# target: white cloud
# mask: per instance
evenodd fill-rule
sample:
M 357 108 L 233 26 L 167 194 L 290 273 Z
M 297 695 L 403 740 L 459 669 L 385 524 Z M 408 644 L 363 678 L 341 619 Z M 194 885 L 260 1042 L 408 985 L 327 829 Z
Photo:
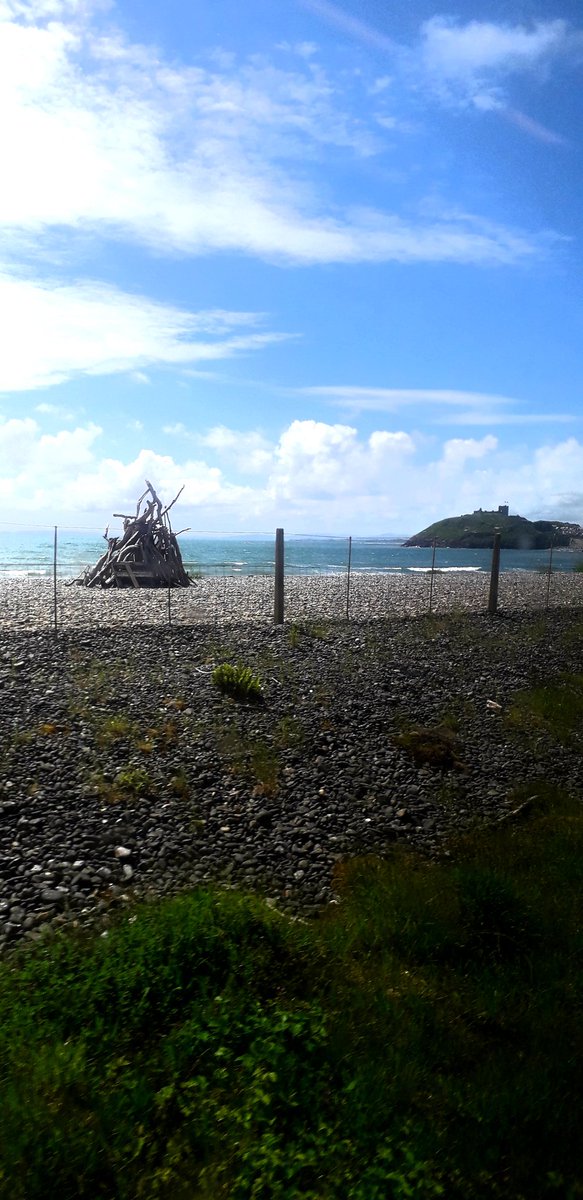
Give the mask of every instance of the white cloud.
M 28 22 L 35 22 L 39 20 L 62 18 L 84 10 L 88 11 L 92 7 L 97 7 L 96 3 L 91 5 L 87 0 L 0 0 L 0 19 L 21 19 Z M 104 3 L 101 7 L 107 7 Z
M 472 20 L 465 23 L 451 16 L 436 15 L 421 24 L 419 47 L 414 50 L 397 43 L 370 24 L 352 16 L 329 0 L 300 0 L 303 5 L 331 24 L 343 30 L 349 37 L 382 53 L 390 60 L 396 78 L 404 80 L 417 95 L 420 84 L 428 85 L 447 103 L 472 104 L 480 111 L 496 111 L 530 135 L 548 144 L 566 145 L 566 138 L 507 104 L 504 87 L 505 79 L 518 72 L 536 72 L 543 77 L 553 59 L 579 57 L 583 43 L 583 34 L 563 19 L 539 20 L 526 24 Z M 412 128 L 410 123 L 396 120 L 392 114 L 377 116 L 378 123 L 387 128 L 397 128 L 403 132 Z M 394 81 L 390 75 L 381 75 L 369 87 L 369 95 L 382 92 Z
M 49 280 L 38 281 L 5 274 L 0 276 L 0 320 L 3 338 L 3 350 L 0 359 L 0 391 L 26 390 L 55 384 L 81 373 L 104 374 L 131 370 L 146 366 L 177 365 L 228 358 L 243 352 L 260 349 L 287 336 L 282 334 L 254 332 L 261 315 L 217 310 L 192 313 L 89 281 L 67 285 Z
M 383 93 L 390 87 L 393 81 L 391 76 L 385 75 L 376 78 L 368 89 L 370 95 L 377 95 Z
M 42 402 L 34 406 L 34 411 L 39 414 L 45 416 L 49 416 L 59 420 L 63 420 L 68 422 L 74 420 L 75 414 L 63 406 L 46 402 Z
M 183 422 L 177 422 L 173 424 L 164 425 L 162 430 L 165 434 L 173 436 L 188 437 L 192 436 Z
M 246 432 L 233 430 L 221 425 L 211 429 L 204 435 L 198 438 L 200 444 L 211 449 L 224 461 L 234 466 L 240 473 L 252 475 L 260 474 L 270 467 L 272 460 L 274 446 L 258 431 Z
M 449 261 L 466 263 L 515 262 L 541 252 L 545 242 L 518 231 L 475 222 L 415 220 L 377 211 L 341 211 L 306 181 L 306 157 L 318 167 L 325 144 L 368 156 L 382 145 L 374 112 L 368 125 L 338 108 L 338 90 L 311 57 L 296 71 L 284 71 L 259 58 L 237 66 L 217 63 L 213 68 L 178 66 L 152 50 L 125 40 L 120 32 L 99 33 L 80 5 L 74 5 L 66 22 L 68 6 L 57 6 L 57 19 L 37 24 L 5 19 L 0 40 L 0 98 L 3 114 L 0 137 L 3 184 L 0 194 L 0 222 L 7 254 L 17 234 L 32 249 L 46 231 L 67 228 L 132 239 L 168 254 L 232 250 L 278 262 Z M 381 117 L 391 125 L 390 112 Z
M 480 507 L 492 508 L 508 499 L 513 511 L 533 513 L 555 509 L 563 515 L 583 522 L 583 496 L 580 485 L 583 468 L 583 444 L 574 438 L 530 451 L 510 452 L 491 434 L 481 439 L 447 439 L 436 457 L 427 462 L 422 448 L 406 433 L 381 430 L 364 439 L 353 427 L 298 420 L 280 435 L 267 485 L 277 522 L 304 521 L 305 531 L 324 532 L 414 532 L 436 519 Z
M 339 424 L 332 425 L 312 420 L 295 420 L 281 436 L 275 449 L 274 464 L 269 477 L 268 487 L 274 498 L 287 501 L 301 497 L 329 497 L 335 499 L 357 494 L 363 480 L 374 495 L 385 486 L 387 471 L 391 471 L 400 458 L 407 458 L 414 450 L 413 441 L 407 433 L 374 432 L 365 442 L 360 439 L 356 428 Z
M 153 479 L 160 495 L 171 499 L 185 483 L 180 502 L 180 512 L 192 515 L 200 506 L 213 511 L 219 520 L 223 511 L 238 510 L 251 493 L 249 488 L 232 484 L 224 478 L 220 470 L 200 460 L 188 459 L 178 463 L 169 455 L 162 455 L 150 449 L 144 449 L 130 462 L 109 458 L 100 459 L 74 477 L 68 476 L 63 485 L 62 507 L 68 510 L 91 512 L 98 501 L 100 510 L 107 512 L 135 510 L 136 499 L 143 489 L 145 478 Z
M 457 502 L 450 512 L 471 511 L 476 507 L 491 508 L 508 499 L 514 512 L 535 517 L 544 515 L 561 517 L 583 524 L 583 494 L 580 483 L 583 470 L 583 444 L 573 437 L 564 441 L 541 446 L 529 451 L 509 453 L 500 446 L 487 451 L 487 461 L 482 464 L 483 455 L 475 470 L 465 466 L 461 473 L 453 460 L 450 473 L 443 467 L 448 459 L 447 445 L 442 460 L 437 464 L 444 486 L 450 480 L 452 503 Z M 436 495 L 444 494 L 438 487 Z
M 13 496 L 17 504 L 21 500 L 25 508 L 30 501 L 30 496 L 38 494 L 39 482 L 62 481 L 65 486 L 67 477 L 93 460 L 93 447 L 102 430 L 94 424 L 72 430 L 62 430 L 53 435 L 42 433 L 37 422 L 30 418 L 19 419 L 15 418 L 0 424 L 0 457 L 4 463 L 3 476 L 0 480 L 0 494 L 7 498 Z
M 465 104 L 469 102 L 482 111 L 507 110 L 505 83 L 512 75 L 525 72 L 544 72 L 555 57 L 567 55 L 581 45 L 581 36 L 562 19 L 540 20 L 527 25 L 472 20 L 465 24 L 451 17 L 435 16 L 423 23 L 421 30 L 420 65 L 426 77 L 444 100 Z M 530 134 L 542 140 L 559 144 L 564 139 L 539 123 L 513 109 L 508 109 L 508 117 Z
M 515 412 L 484 408 L 476 410 L 458 411 L 437 417 L 434 422 L 438 425 L 495 426 L 507 426 L 512 425 L 521 426 L 570 423 L 578 419 L 574 413 L 548 412 Z
M 473 20 L 465 24 L 444 16 L 434 16 L 422 25 L 422 40 L 424 57 L 428 66 L 446 77 L 473 78 L 484 71 L 511 71 L 531 68 L 564 48 L 569 35 L 566 21 L 560 19 L 534 22 L 531 27 Z
M 451 439 L 445 445 L 442 459 L 439 465 L 440 472 L 445 476 L 460 472 L 468 461 L 482 459 L 497 448 L 498 442 L 496 437 L 489 435 L 478 441 L 474 439 Z
M 263 473 L 269 468 L 272 461 L 274 446 L 264 435 L 257 431 L 247 432 L 231 429 L 223 425 L 212 427 L 204 435 L 190 429 L 182 422 L 163 426 L 163 432 L 168 435 L 195 442 L 201 447 L 211 450 L 214 455 L 222 464 L 235 469 L 238 474 L 247 475 L 255 475 Z
M 2 461 L 6 464 L 5 473 L 17 471 L 28 462 L 30 454 L 30 447 L 35 442 L 40 431 L 38 423 L 33 419 L 29 417 L 24 419 L 16 418 L 10 419 L 0 424 L 0 448 L 2 452 Z
M 340 407 L 360 411 L 394 412 L 400 409 L 423 404 L 432 406 L 479 407 L 486 405 L 496 407 L 516 404 L 520 402 L 512 398 L 496 394 L 450 389 L 363 387 L 355 385 L 322 385 L 298 389 L 301 394 L 328 398 Z
M 204 456 L 191 454 L 192 442 L 181 444 L 178 457 L 145 448 L 128 461 L 102 453 L 103 433 L 95 424 L 46 436 L 35 421 L 28 417 L 0 423 L 0 455 L 5 466 L 0 483 L 0 498 L 4 520 L 90 525 L 103 528 L 114 512 L 133 511 L 146 477 L 153 480 L 161 495 L 170 499 L 185 484 L 179 507 L 179 523 L 197 529 L 264 529 L 284 525 L 287 531 L 320 533 L 415 532 L 437 518 L 509 501 L 512 511 L 533 515 L 552 514 L 583 522 L 583 444 L 575 438 L 511 452 L 495 437 L 446 440 L 432 459 L 427 459 L 426 448 L 402 430 L 380 429 L 365 437 L 353 426 L 312 421 L 295 421 L 283 430 L 255 473 L 241 474 L 236 463 L 227 461 L 236 438 L 252 448 L 258 436 L 254 431 L 210 430 Z
M 521 411 L 525 402 L 519 399 L 498 394 L 449 389 L 414 389 L 371 387 L 360 387 L 356 385 L 326 385 L 299 388 L 296 393 L 320 398 L 337 407 L 353 414 L 364 412 L 395 413 L 403 409 L 423 408 L 429 410 L 428 419 L 437 424 L 475 425 L 494 424 L 529 424 L 570 421 L 574 419 L 572 414 L 555 412 L 539 413 Z
M 564 492 L 574 485 L 579 472 L 579 482 L 583 475 L 583 446 L 574 436 L 565 441 L 554 445 L 546 445 L 537 450 L 535 454 L 535 462 L 538 475 L 546 491 Z M 580 481 L 577 489 L 580 493 Z
M 170 457 L 145 448 L 129 462 L 109 457 L 98 457 L 95 444 L 103 431 L 93 424 L 70 431 L 61 431 L 53 436 L 42 434 L 36 422 L 26 419 L 8 421 L 0 425 L 0 457 L 7 464 L 0 480 L 0 499 L 5 509 L 21 521 L 26 514 L 37 521 L 51 523 L 65 515 L 68 523 L 100 523 L 109 519 L 114 511 L 134 511 L 137 497 L 143 489 L 145 477 L 155 480 L 162 495 L 171 498 L 185 482 L 181 505 L 194 511 L 201 505 L 211 506 L 215 516 L 225 510 L 238 511 L 251 489 L 225 481 L 220 469 L 198 460 L 188 459 L 178 464 Z

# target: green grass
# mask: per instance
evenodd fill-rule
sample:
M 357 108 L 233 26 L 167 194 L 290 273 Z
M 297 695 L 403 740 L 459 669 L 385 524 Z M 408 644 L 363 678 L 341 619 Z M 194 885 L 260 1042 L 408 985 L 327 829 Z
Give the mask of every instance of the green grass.
M 288 644 L 293 650 L 307 640 L 327 640 L 329 636 L 329 630 L 325 623 L 306 620 L 299 622 L 292 622 L 288 631 Z
M 137 732 L 136 723 L 129 718 L 125 713 L 118 713 L 96 720 L 95 725 L 97 742 L 102 747 L 108 747 L 117 742 L 131 739 Z
M 284 716 L 276 723 L 271 738 L 247 734 L 244 729 L 233 723 L 217 723 L 215 727 L 215 736 L 217 748 L 232 774 L 245 777 L 251 781 L 255 781 L 255 785 L 264 795 L 273 796 L 278 790 L 281 765 L 281 752 L 290 748 L 299 747 L 303 744 L 305 736 L 301 722 L 293 716 Z
M 156 788 L 155 784 L 148 772 L 143 768 L 128 764 L 112 776 L 99 770 L 90 773 L 88 780 L 88 785 L 95 794 L 99 795 L 101 799 L 109 803 L 116 803 L 135 800 L 142 796 L 151 796 L 155 794 Z
M 246 735 L 244 731 L 233 725 L 219 725 L 215 729 L 217 749 L 226 762 L 228 768 L 233 775 L 245 777 L 254 782 L 261 792 L 266 795 L 275 795 L 277 791 L 280 766 L 279 756 L 277 748 L 264 738 Z
M 534 735 L 544 733 L 573 748 L 581 748 L 581 728 L 583 721 L 583 676 L 564 673 L 555 680 L 517 694 L 508 713 L 508 721 L 514 727 L 524 732 Z
M 277 723 L 275 727 L 274 738 L 276 745 L 281 749 L 286 749 L 301 746 L 305 739 L 304 729 L 300 721 L 296 717 L 288 715 L 281 718 Z
M 235 665 L 228 663 L 222 663 L 212 671 L 212 681 L 215 687 L 224 694 L 240 702 L 259 703 L 263 701 L 263 696 L 261 682 L 249 667 L 239 664 Z
M 182 799 L 186 799 L 190 797 L 191 791 L 191 786 L 189 778 L 184 769 L 179 769 L 177 773 L 170 778 L 168 787 L 172 794 Z
M 583 811 L 580 801 L 536 782 L 519 791 L 532 797 L 531 813 L 522 822 L 474 832 L 454 846 L 451 860 L 433 864 L 401 849 L 387 861 L 361 860 L 336 867 L 342 903 L 315 922 L 292 922 L 252 897 L 207 891 L 137 908 L 111 928 L 107 936 L 60 936 L 8 960 L 0 969 L 0 1193 L 15 1200 L 164 1198 L 174 1200 L 427 1200 L 438 1195 L 453 1200 L 576 1200 L 583 1195 L 581 1159 L 583 958 Z

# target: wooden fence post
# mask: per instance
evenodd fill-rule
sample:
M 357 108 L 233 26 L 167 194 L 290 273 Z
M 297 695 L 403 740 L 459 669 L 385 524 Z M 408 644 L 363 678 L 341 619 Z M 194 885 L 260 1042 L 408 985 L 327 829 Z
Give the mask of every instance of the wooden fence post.
M 284 620 L 284 530 L 281 528 L 277 528 L 275 538 L 275 578 L 274 601 L 274 624 L 278 625 L 283 624 Z
M 346 607 L 346 619 L 349 620 L 350 602 L 350 592 L 351 570 L 352 546 L 352 536 L 349 536 L 348 541 L 348 552 L 347 575 Z
M 500 561 L 500 555 L 501 533 L 498 531 L 494 533 L 494 538 L 492 552 L 490 587 L 489 591 L 488 610 L 488 615 L 494 615 L 497 610 Z
M 547 577 L 547 579 L 545 609 L 548 612 L 550 600 L 550 591 L 552 572 L 552 567 L 554 543 L 555 534 L 553 533 L 551 539 Z
M 57 637 L 58 631 L 58 616 L 57 593 L 57 546 L 58 532 L 56 524 L 54 530 L 53 557 L 53 610 L 54 632 L 55 637 Z
M 434 538 L 432 545 L 432 555 L 431 570 L 430 583 L 429 606 L 429 613 L 432 613 L 434 579 L 436 548 L 436 538 Z

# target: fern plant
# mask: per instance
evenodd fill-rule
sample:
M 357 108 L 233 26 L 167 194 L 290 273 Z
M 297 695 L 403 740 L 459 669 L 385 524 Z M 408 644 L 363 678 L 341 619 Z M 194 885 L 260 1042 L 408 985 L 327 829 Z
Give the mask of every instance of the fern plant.
M 223 663 L 215 668 L 212 673 L 212 682 L 222 693 L 236 700 L 251 703 L 260 703 L 263 699 L 262 687 L 259 678 L 253 674 L 251 668 L 239 664 L 235 665 L 227 663 Z

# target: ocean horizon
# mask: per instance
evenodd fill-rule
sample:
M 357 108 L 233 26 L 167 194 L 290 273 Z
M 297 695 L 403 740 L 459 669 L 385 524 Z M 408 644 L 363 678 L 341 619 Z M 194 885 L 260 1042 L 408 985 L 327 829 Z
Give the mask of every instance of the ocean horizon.
M 405 547 L 405 537 L 339 536 L 287 534 L 285 538 L 285 570 L 288 575 L 346 574 L 349 559 L 352 572 L 394 574 L 423 573 L 431 570 L 432 548 Z M 274 538 L 261 534 L 218 534 L 188 532 L 178 538 L 185 569 L 193 576 L 268 575 L 274 571 Z M 54 529 L 0 529 L 0 577 L 44 577 L 52 574 L 54 561 Z M 92 531 L 57 529 L 57 575 L 61 578 L 74 578 L 98 561 L 105 549 L 104 537 Z M 491 549 L 436 549 L 435 569 L 442 572 L 486 572 L 490 571 Z M 549 568 L 550 550 L 501 550 L 501 571 L 541 571 Z M 583 561 L 583 552 L 556 548 L 552 555 L 552 570 L 557 571 L 572 571 L 575 565 Z

